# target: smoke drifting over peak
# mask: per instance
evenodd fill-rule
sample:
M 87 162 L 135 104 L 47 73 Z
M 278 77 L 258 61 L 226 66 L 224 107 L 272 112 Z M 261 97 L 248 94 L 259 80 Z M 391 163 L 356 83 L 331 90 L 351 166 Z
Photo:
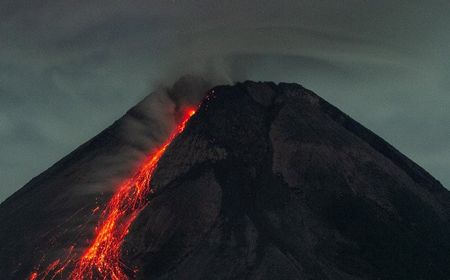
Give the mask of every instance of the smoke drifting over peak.
M 178 118 L 186 112 L 184 111 L 197 107 L 212 85 L 202 78 L 195 76 L 188 75 L 182 77 L 178 80 L 170 87 L 160 86 L 127 112 L 125 116 L 117 122 L 121 127 L 120 131 L 123 136 L 123 141 L 130 143 L 130 145 L 136 145 L 138 149 L 143 151 L 146 155 L 150 149 L 149 145 L 159 144 L 165 141 L 178 122 Z
M 97 196 L 101 193 L 112 194 L 121 183 L 129 177 L 155 150 L 159 149 L 180 122 L 180 118 L 185 117 L 187 111 L 196 108 L 210 88 L 209 84 L 201 78 L 193 76 L 185 76 L 176 81 L 172 87 L 161 87 L 150 94 L 132 108 L 122 117 L 101 133 L 77 149 L 74 156 L 62 160 L 52 167 L 50 173 L 59 171 L 68 173 L 64 177 L 71 182 L 64 183 L 67 190 L 62 192 L 63 196 L 69 195 L 70 199 L 82 198 L 92 194 Z M 76 162 L 64 169 L 65 164 L 71 161 L 72 157 Z
M 62 157 L 112 123 L 154 89 L 168 87 L 186 73 L 202 77 L 214 85 L 250 79 L 295 82 L 303 84 L 360 121 L 428 170 L 445 185 L 449 186 L 450 144 L 448 133 L 450 76 L 449 53 L 450 36 L 448 32 L 450 22 L 447 12 L 450 8 L 448 1 L 327 1 L 304 0 L 212 1 L 166 0 L 144 1 L 70 1 L 41 1 L 5 0 L 0 5 L 0 178 L 3 184 L 0 190 L 0 201 Z M 158 96 L 158 102 L 165 102 L 168 97 Z

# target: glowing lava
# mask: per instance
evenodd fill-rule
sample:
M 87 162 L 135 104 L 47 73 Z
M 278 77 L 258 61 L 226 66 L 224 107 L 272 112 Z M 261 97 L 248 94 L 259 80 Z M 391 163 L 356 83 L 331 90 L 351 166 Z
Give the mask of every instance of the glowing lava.
M 74 269 L 70 275 L 70 278 L 75 280 L 90 279 L 108 279 L 119 280 L 128 279 L 130 274 L 137 272 L 127 267 L 120 261 L 121 246 L 128 232 L 131 225 L 138 215 L 145 207 L 147 203 L 147 198 L 151 190 L 150 182 L 160 159 L 170 144 L 184 129 L 191 116 L 195 114 L 195 109 L 190 109 L 186 113 L 180 123 L 160 148 L 150 155 L 132 176 L 119 186 L 116 192 L 107 204 L 101 215 L 96 229 L 96 233 L 95 237 L 88 248 L 77 262 Z M 67 262 L 56 270 L 61 260 L 57 260 L 48 266 L 45 273 L 40 274 L 33 272 L 28 279 L 47 279 L 49 275 L 47 271 L 52 271 L 53 278 L 61 273 L 67 266 Z

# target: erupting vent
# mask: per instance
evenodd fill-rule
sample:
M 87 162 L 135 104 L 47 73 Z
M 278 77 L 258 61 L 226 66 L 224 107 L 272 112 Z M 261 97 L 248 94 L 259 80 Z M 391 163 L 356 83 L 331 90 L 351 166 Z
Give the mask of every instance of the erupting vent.
M 152 190 L 150 184 L 152 177 L 160 159 L 170 144 L 184 129 L 190 117 L 194 115 L 196 111 L 195 109 L 189 109 L 185 113 L 181 121 L 162 146 L 148 157 L 137 171 L 119 187 L 102 212 L 97 226 L 95 236 L 88 248 L 78 260 L 73 260 L 73 247 L 71 247 L 67 258 L 55 260 L 44 270 L 37 270 L 31 273 L 28 280 L 45 279 L 54 279 L 62 274 L 70 266 L 74 266 L 74 270 L 70 274 L 70 278 L 78 280 L 87 279 L 108 279 L 119 280 L 128 279 L 130 274 L 136 273 L 136 269 L 128 268 L 120 261 L 121 246 L 128 232 L 131 225 L 141 211 L 148 204 L 147 197 Z

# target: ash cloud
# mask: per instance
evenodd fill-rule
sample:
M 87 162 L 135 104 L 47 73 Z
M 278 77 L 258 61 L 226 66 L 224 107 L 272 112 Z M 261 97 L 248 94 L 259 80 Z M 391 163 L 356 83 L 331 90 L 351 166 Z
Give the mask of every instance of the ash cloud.
M 108 148 L 90 148 L 96 145 L 88 141 L 88 149 L 92 149 L 89 153 L 95 154 L 85 163 L 92 167 L 87 174 L 79 173 L 84 178 L 78 182 L 78 186 L 70 188 L 68 193 L 63 195 L 80 195 L 106 193 L 114 192 L 121 182 L 127 179 L 150 154 L 164 143 L 179 122 L 179 118 L 189 109 L 196 108 L 211 87 L 210 83 L 200 77 L 189 75 L 185 75 L 178 80 L 170 87 L 160 86 L 131 109 L 111 126 L 98 136 L 101 141 L 112 142 Z
M 155 90 L 127 112 L 124 117 L 117 122 L 120 127 L 121 138 L 125 142 L 146 154 L 155 145 L 159 145 L 165 141 L 178 122 L 179 117 L 187 110 L 191 108 L 196 108 L 212 86 L 208 81 L 198 76 L 186 75 L 177 80 L 172 86 L 168 87 L 160 84 Z
M 201 76 L 212 84 L 230 83 L 246 79 L 297 82 L 313 90 L 383 137 L 433 174 L 445 185 L 449 185 L 450 148 L 448 135 L 450 66 L 448 62 L 450 38 L 448 31 L 450 21 L 446 12 L 450 7 L 447 1 L 341 1 L 271 0 L 245 1 L 169 1 L 165 0 L 143 1 L 96 0 L 90 1 L 43 1 L 5 0 L 0 5 L 0 177 L 0 201 L 62 157 L 112 123 L 159 85 L 171 85 L 181 76 L 187 73 Z

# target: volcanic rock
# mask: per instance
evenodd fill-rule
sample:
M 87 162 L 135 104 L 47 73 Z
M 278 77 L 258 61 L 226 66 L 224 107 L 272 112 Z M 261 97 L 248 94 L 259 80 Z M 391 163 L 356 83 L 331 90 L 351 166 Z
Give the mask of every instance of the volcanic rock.
M 221 86 L 211 89 L 181 135 L 175 139 L 159 162 L 151 184 L 154 191 L 148 197 L 149 203 L 134 222 L 122 248 L 122 259 L 126 267 L 138 267 L 136 279 L 450 279 L 450 192 L 429 174 L 382 139 L 310 91 L 296 84 L 284 84 L 246 82 L 230 86 Z M 28 184 L 0 206 L 0 277 L 7 279 L 24 279 L 41 255 L 46 256 L 44 262 L 61 254 L 75 241 L 82 249 L 86 239 L 92 238 L 92 231 L 80 231 L 76 226 L 90 221 L 95 224 L 96 216 L 89 211 L 96 205 L 101 205 L 111 196 L 94 193 L 74 196 L 76 186 L 86 186 L 90 171 L 100 158 L 104 158 L 104 172 L 116 162 L 106 160 L 118 149 L 126 152 L 131 140 L 117 140 L 118 129 L 113 126 Z

